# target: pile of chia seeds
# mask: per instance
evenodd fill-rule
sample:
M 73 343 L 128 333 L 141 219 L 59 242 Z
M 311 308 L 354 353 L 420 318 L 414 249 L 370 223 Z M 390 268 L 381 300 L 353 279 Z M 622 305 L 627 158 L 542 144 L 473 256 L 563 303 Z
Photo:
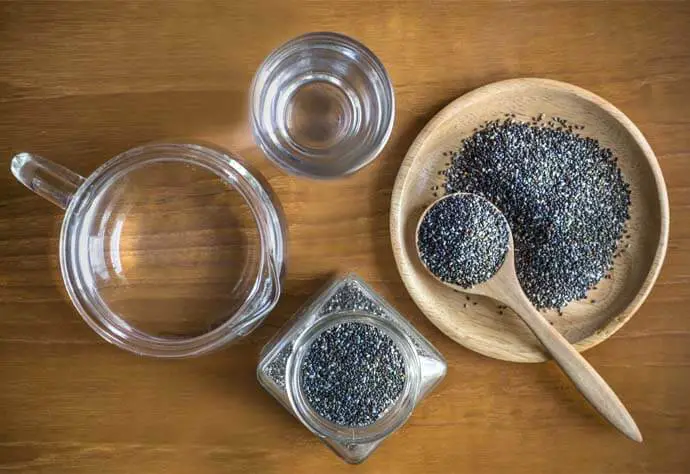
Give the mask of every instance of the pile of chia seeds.
M 404 359 L 392 339 L 377 327 L 359 322 L 346 322 L 328 329 L 316 338 L 309 348 L 300 368 L 300 377 L 302 389 L 309 404 L 319 415 L 336 424 L 349 427 L 361 427 L 373 424 L 397 401 L 403 390 L 407 376 Z
M 444 188 L 446 193 L 466 192 L 481 195 L 498 207 L 506 217 L 514 238 L 517 275 L 525 292 L 537 308 L 559 308 L 574 300 L 584 298 L 588 290 L 610 271 L 617 245 L 629 217 L 630 190 L 610 149 L 602 147 L 597 140 L 581 136 L 576 130 L 584 128 L 557 118 L 545 124 L 540 116 L 528 124 L 510 119 L 490 121 L 461 143 L 460 149 L 453 153 L 448 168 L 441 173 L 445 178 Z
M 507 222 L 501 213 L 484 198 L 473 194 L 449 196 L 438 201 L 427 211 L 420 225 L 418 233 L 418 244 L 420 256 L 426 267 L 442 281 L 468 288 L 491 278 L 503 263 L 509 244 L 509 231 Z
M 325 303 L 322 307 L 318 309 L 318 315 L 322 316 L 336 312 L 348 311 L 361 312 L 378 316 L 384 316 L 385 312 L 382 307 L 365 295 L 358 285 L 354 282 L 348 281 L 337 290 Z M 287 361 L 293 350 L 292 343 L 283 348 L 267 366 L 265 370 L 268 376 L 272 378 L 277 385 L 281 388 L 285 386 L 285 376 Z

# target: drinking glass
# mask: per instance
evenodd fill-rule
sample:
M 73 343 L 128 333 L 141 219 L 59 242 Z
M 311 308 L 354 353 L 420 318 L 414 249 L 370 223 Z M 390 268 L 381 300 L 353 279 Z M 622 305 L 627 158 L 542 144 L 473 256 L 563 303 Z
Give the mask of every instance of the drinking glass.
M 393 87 L 384 66 L 370 50 L 354 39 L 335 33 L 311 33 L 296 38 L 279 47 L 264 60 L 254 78 L 250 91 L 252 128 L 256 143 L 273 162 L 291 173 L 316 178 L 334 178 L 355 172 L 375 159 L 384 147 L 392 131 L 395 109 Z

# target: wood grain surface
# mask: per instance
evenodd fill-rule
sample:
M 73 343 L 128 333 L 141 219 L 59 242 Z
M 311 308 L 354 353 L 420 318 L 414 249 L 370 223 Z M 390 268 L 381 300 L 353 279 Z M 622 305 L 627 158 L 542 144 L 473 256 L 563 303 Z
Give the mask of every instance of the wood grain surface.
M 138 358 L 104 342 L 86 326 L 66 299 L 57 272 L 57 240 L 61 211 L 17 184 L 7 170 L 0 179 L 0 471 L 35 473 L 107 473 L 358 472 L 679 473 L 690 472 L 690 273 L 690 48 L 690 3 L 654 1 L 407 2 L 400 0 L 329 2 L 317 1 L 193 2 L 0 0 L 0 168 L 8 170 L 11 154 L 24 150 L 39 153 L 85 175 L 115 154 L 145 142 L 183 137 L 208 140 L 238 150 L 264 173 L 281 200 L 288 218 L 290 260 L 283 299 L 265 324 L 243 342 L 206 357 L 178 362 Z M 623 437 L 592 410 L 553 364 L 512 364 L 480 356 L 451 341 L 426 320 L 406 292 L 397 271 L 390 246 L 388 216 L 392 187 L 404 154 L 425 123 L 455 96 L 495 80 L 523 76 L 546 77 L 580 85 L 614 103 L 638 125 L 655 151 L 667 181 L 671 207 L 671 231 L 666 263 L 651 295 L 635 317 L 609 340 L 587 352 L 587 357 L 625 402 L 646 438 L 641 446 Z M 259 349 L 295 310 L 335 272 L 355 271 L 393 303 L 448 358 L 448 378 L 418 408 L 408 423 L 359 467 L 346 466 L 259 387 L 254 375 Z M 256 67 L 273 47 L 302 32 L 331 29 L 357 37 L 377 53 L 388 69 L 397 92 L 397 124 L 381 159 L 349 179 L 318 183 L 288 176 L 274 168 L 249 144 L 245 120 L 247 88 Z

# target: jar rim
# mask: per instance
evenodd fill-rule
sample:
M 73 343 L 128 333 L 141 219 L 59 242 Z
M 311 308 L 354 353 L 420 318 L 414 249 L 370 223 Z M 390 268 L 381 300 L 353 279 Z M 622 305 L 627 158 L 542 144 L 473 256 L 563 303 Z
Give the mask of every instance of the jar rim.
M 280 290 L 280 277 L 284 260 L 285 242 L 282 212 L 270 191 L 262 181 L 253 174 L 239 158 L 231 153 L 196 144 L 182 143 L 156 143 L 133 148 L 116 156 L 91 173 L 72 198 L 65 214 L 60 235 L 60 265 L 62 277 L 70 299 L 82 317 L 101 337 L 123 349 L 145 356 L 176 358 L 200 355 L 211 351 L 252 330 L 275 306 Z M 151 335 L 130 325 L 103 302 L 91 281 L 93 277 L 88 263 L 88 248 L 83 244 L 86 220 L 82 216 L 111 185 L 113 180 L 126 175 L 143 165 L 158 162 L 174 161 L 190 163 L 204 168 L 230 183 L 241 196 L 251 210 L 258 230 L 261 251 L 255 280 L 244 303 L 221 324 L 205 333 L 187 338 L 168 338 Z M 272 301 L 269 307 L 253 308 L 256 304 L 255 300 L 265 289 L 262 279 L 267 277 L 274 286 Z
M 383 318 L 357 311 L 344 311 L 331 313 L 323 316 L 296 339 L 286 365 L 285 386 L 290 405 L 296 415 L 312 432 L 321 437 L 337 441 L 344 444 L 362 444 L 380 440 L 396 430 L 408 420 L 415 406 L 421 385 L 421 368 L 419 359 L 413 343 L 407 334 L 396 326 L 393 322 Z M 357 322 L 373 326 L 391 338 L 402 356 L 406 367 L 406 379 L 402 392 L 394 403 L 388 407 L 380 418 L 372 424 L 360 427 L 339 425 L 324 418 L 313 409 L 305 398 L 300 379 L 300 367 L 314 340 L 325 331 L 334 327 L 349 322 Z

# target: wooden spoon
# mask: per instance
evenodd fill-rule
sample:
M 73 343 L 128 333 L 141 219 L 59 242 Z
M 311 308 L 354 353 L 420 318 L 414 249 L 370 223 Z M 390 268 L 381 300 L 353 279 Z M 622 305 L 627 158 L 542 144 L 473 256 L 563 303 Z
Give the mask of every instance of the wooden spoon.
M 503 263 L 493 276 L 483 282 L 467 288 L 440 280 L 426 265 L 421 255 L 419 244 L 419 233 L 422 222 L 429 211 L 441 201 L 452 196 L 470 195 L 464 192 L 441 197 L 426 208 L 419 220 L 416 231 L 416 248 L 422 262 L 429 273 L 438 281 L 460 292 L 487 296 L 512 308 L 525 323 L 582 394 L 598 412 L 625 435 L 634 441 L 642 442 L 642 436 L 635 422 L 615 393 L 596 371 L 544 317 L 532 304 L 525 294 L 520 285 L 516 274 L 514 260 L 514 243 L 508 222 L 504 219 L 508 235 L 508 246 Z M 489 202 L 485 200 L 487 204 L 493 207 L 498 214 L 503 214 Z

